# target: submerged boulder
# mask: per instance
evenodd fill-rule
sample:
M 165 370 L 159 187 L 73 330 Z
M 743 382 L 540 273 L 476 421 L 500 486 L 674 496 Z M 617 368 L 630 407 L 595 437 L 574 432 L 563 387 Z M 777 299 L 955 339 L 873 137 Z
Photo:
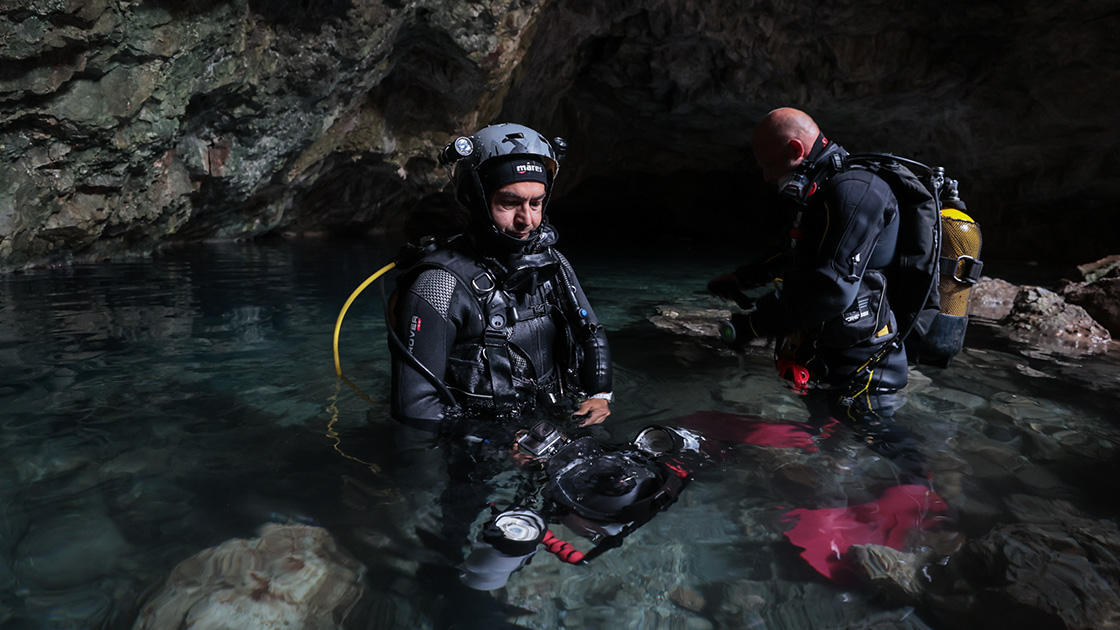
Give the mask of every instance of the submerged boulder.
M 15 575 L 25 587 L 46 590 L 72 589 L 86 585 L 111 573 L 128 551 L 128 545 L 116 524 L 103 512 L 94 510 L 68 513 L 40 522 L 33 523 L 15 550 L 13 563 Z
M 337 545 L 326 530 L 310 526 L 270 524 L 263 528 L 258 538 L 231 540 L 192 556 L 175 567 L 162 588 L 143 606 L 133 630 L 160 630 L 176 628 L 258 630 L 287 627 L 308 630 L 337 629 L 363 595 L 365 567 Z
M 1120 627 L 1120 531 L 1112 521 L 1090 519 L 1080 514 L 1066 501 L 1013 495 L 1007 499 L 1008 505 L 1021 522 L 998 525 L 986 535 L 970 543 L 947 564 L 944 574 L 935 576 L 936 583 L 953 585 L 952 591 L 934 594 L 926 601 L 940 614 L 965 613 L 975 620 L 977 613 L 999 627 L 1094 629 Z
M 966 542 L 960 549 L 943 549 L 944 561 L 929 562 L 938 555 L 930 546 L 922 545 L 912 554 L 877 545 L 853 546 L 852 560 L 868 584 L 897 604 L 919 606 L 951 627 L 1045 628 L 1083 630 L 1120 627 L 1120 531 L 1112 521 L 1086 518 L 1066 501 L 1016 495 L 1006 498 L 1006 504 L 1019 522 L 1000 524 L 980 538 Z

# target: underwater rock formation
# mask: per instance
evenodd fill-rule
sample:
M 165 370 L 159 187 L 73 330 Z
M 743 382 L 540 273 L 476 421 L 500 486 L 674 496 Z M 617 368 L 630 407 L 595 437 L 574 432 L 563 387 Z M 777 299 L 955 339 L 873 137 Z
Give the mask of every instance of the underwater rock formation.
M 201 552 L 179 564 L 171 573 L 163 587 L 144 604 L 133 629 L 149 630 L 192 627 L 201 628 L 235 628 L 250 630 L 285 627 L 323 630 L 340 628 L 348 613 L 360 599 L 365 589 L 365 567 L 337 545 L 326 531 L 317 527 L 270 524 L 263 528 L 259 537 L 251 540 L 235 539 Z
M 1066 501 L 1014 496 L 1008 500 L 1022 522 L 998 525 L 978 540 L 970 541 L 941 562 L 931 563 L 927 554 L 904 553 L 876 545 L 855 547 L 852 560 L 866 580 L 894 602 L 922 607 L 953 627 L 975 626 L 978 620 L 987 620 L 994 627 L 1019 627 L 1085 630 L 1114 627 L 1120 622 L 1120 591 L 1116 588 L 1120 570 L 1120 532 L 1111 521 L 1085 518 Z
M 1107 0 L 1069 4 L 977 2 L 898 7 L 884 0 L 847 4 L 654 0 L 570 1 L 336 0 L 295 4 L 277 0 L 189 1 L 29 0 L 0 6 L 0 270 L 151 252 L 176 240 L 251 238 L 267 234 L 356 233 L 405 223 L 415 203 L 446 183 L 432 156 L 452 137 L 498 119 L 515 119 L 570 139 L 572 150 L 557 198 L 594 179 L 628 178 L 635 191 L 657 189 L 650 197 L 632 196 L 607 217 L 595 207 L 571 214 L 571 220 L 614 220 L 676 235 L 682 226 L 700 236 L 727 238 L 750 205 L 758 222 L 767 205 L 748 144 L 754 123 L 771 107 L 792 103 L 814 114 L 833 139 L 859 151 L 888 150 L 949 168 L 985 231 L 985 251 L 1003 256 L 1087 258 L 1116 234 L 1120 152 L 1111 93 L 1098 87 L 1120 81 L 1115 7 Z M 712 214 L 702 224 L 694 219 L 698 207 Z
M 1008 502 L 1021 522 L 998 525 L 982 538 L 968 543 L 934 578 L 926 600 L 937 615 L 951 620 L 958 614 L 967 614 L 974 624 L 978 618 L 990 620 L 994 627 L 1064 628 L 1082 630 L 1116 627 L 1120 622 L 1120 531 L 1112 521 L 1087 518 L 1065 501 L 1017 495 L 1008 498 Z

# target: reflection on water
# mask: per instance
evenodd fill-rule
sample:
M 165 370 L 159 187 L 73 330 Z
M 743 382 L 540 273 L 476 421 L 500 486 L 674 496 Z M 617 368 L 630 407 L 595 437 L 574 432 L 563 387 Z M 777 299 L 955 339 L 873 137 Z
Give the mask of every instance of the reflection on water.
M 390 452 L 388 409 L 383 403 L 389 380 L 380 301 L 373 287 L 351 307 L 342 331 L 343 370 L 376 402 L 368 403 L 334 377 L 330 345 L 335 318 L 344 300 L 392 251 L 385 244 L 301 244 L 207 246 L 167 252 L 151 260 L 29 272 L 0 279 L 0 628 L 130 628 L 142 603 L 183 559 L 234 538 L 251 538 L 270 521 L 322 526 L 366 568 L 367 597 L 353 612 L 348 628 L 430 628 L 445 601 L 426 574 L 417 532 L 432 518 L 421 492 L 403 492 L 380 471 Z M 950 627 L 928 610 L 890 604 L 870 590 L 830 583 L 813 572 L 784 537 L 783 514 L 792 509 L 854 505 L 892 483 L 893 467 L 839 432 L 810 450 L 728 444 L 722 460 L 702 472 L 675 505 L 588 567 L 572 567 L 541 553 L 489 606 L 515 625 L 537 628 L 785 628 L 871 626 L 880 621 L 901 628 Z M 954 530 L 972 539 L 1022 517 L 1023 498 L 1068 500 L 1089 519 L 1115 518 L 1118 504 L 1115 487 L 1097 480 L 1115 478 L 1120 430 L 1114 424 L 1120 368 L 1109 356 L 1083 361 L 1027 358 L 981 327 L 972 328 L 968 347 L 949 370 L 916 370 L 899 417 L 918 434 L 937 490 L 955 513 Z M 696 289 L 736 262 L 729 253 L 678 252 L 676 262 L 640 254 L 601 258 L 593 252 L 567 252 L 609 332 L 617 365 L 611 436 L 623 440 L 647 426 L 703 411 L 748 414 L 792 422 L 804 421 L 804 407 L 775 377 L 766 351 L 741 356 L 654 329 L 647 319 L 659 305 L 705 308 L 721 306 Z

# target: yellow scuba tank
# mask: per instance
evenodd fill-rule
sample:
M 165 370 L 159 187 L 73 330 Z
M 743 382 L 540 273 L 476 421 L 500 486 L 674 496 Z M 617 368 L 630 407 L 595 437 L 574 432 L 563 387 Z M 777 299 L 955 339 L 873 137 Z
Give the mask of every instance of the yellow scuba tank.
M 963 347 L 967 323 L 968 307 L 972 286 L 978 281 L 984 264 L 979 260 L 982 241 L 979 225 L 965 211 L 965 205 L 957 195 L 957 181 L 948 179 L 940 213 L 941 239 L 938 288 L 939 292 L 939 310 L 921 343 L 922 362 L 947 367 L 953 358 Z
M 940 311 L 945 314 L 955 316 L 966 316 L 972 287 L 976 279 L 969 279 L 968 266 L 981 266 L 979 259 L 982 242 L 982 235 L 978 224 L 960 209 L 946 206 L 941 212 L 942 239 L 941 254 L 942 258 L 951 261 L 952 271 L 942 270 L 939 281 Z

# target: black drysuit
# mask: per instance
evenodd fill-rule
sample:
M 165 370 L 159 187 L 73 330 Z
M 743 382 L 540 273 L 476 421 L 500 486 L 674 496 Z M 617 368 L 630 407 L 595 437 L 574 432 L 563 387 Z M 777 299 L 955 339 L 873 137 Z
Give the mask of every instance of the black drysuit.
M 448 415 L 505 415 L 522 412 L 544 399 L 577 394 L 590 395 L 612 391 L 611 361 L 606 337 L 568 261 L 553 246 L 555 234 L 547 223 L 527 251 L 489 256 L 472 237 L 461 236 L 431 253 L 399 280 L 394 329 L 411 356 L 445 384 L 455 398 L 453 405 L 434 382 L 399 352 L 394 353 L 392 413 L 400 422 L 433 432 Z
M 912 481 L 925 476 L 911 433 L 893 422 L 894 409 L 900 404 L 897 392 L 907 384 L 907 360 L 904 345 L 898 344 L 868 371 L 859 371 L 869 358 L 899 335 L 898 323 L 887 297 L 887 273 L 895 261 L 899 227 L 899 203 L 887 182 L 867 168 L 852 166 L 826 177 L 833 156 L 848 154 L 840 145 L 823 145 L 807 159 L 817 168 L 809 173 L 809 183 L 792 232 L 793 246 L 782 260 L 780 289 L 760 299 L 749 321 L 756 335 L 777 337 L 779 355 L 807 368 L 817 389 L 811 390 L 806 402 L 815 421 L 824 422 L 829 416 L 848 424 L 874 449 L 892 458 Z

